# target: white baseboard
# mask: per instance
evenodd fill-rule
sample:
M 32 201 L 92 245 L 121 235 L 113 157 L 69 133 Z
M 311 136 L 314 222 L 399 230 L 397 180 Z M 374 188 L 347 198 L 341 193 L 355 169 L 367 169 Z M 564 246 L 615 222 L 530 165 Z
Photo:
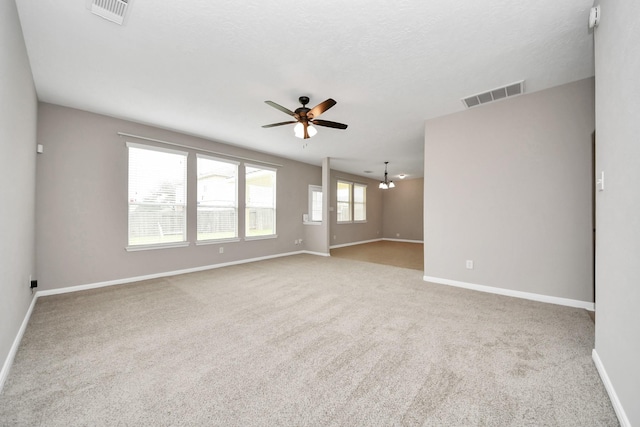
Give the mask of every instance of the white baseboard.
M 38 297 L 37 293 L 33 297 L 30 305 L 25 316 L 17 334 L 14 340 L 0 372 L 0 393 L 1 393 L 5 382 L 8 376 L 16 354 L 24 334 L 32 313 L 34 307 Z
M 330 255 L 329 253 L 325 253 L 319 252 L 303 250 L 302 253 L 319 256 L 330 257 Z
M 378 239 L 367 240 L 363 241 L 353 242 L 343 244 L 333 245 L 330 246 L 330 249 L 332 249 L 344 247 L 357 245 L 375 242 L 381 241 L 383 240 L 382 238 L 378 238 Z
M 526 292 L 488 286 L 452 280 L 427 276 L 423 276 L 423 280 L 429 282 L 446 285 L 490 293 L 525 299 L 554 304 L 578 308 L 582 308 L 591 311 L 595 311 L 595 303 L 564 298 Z
M 294 252 L 284 253 L 223 263 L 178 270 L 156 273 L 148 275 L 125 278 L 108 281 L 94 283 L 61 288 L 38 291 L 36 296 L 46 296 L 66 293 L 117 285 L 126 284 L 146 280 L 177 275 L 190 273 L 208 270 L 230 266 L 260 261 L 276 258 L 295 255 L 305 253 L 307 251 L 298 251 Z
M 422 244 L 425 242 L 421 240 L 397 239 L 395 238 L 384 238 L 381 240 L 388 241 L 401 242 L 414 243 L 418 243 Z
M 592 352 L 592 358 L 599 374 L 602 380 L 616 414 L 620 423 L 621 427 L 631 427 L 631 424 L 626 414 L 604 367 L 595 348 Z

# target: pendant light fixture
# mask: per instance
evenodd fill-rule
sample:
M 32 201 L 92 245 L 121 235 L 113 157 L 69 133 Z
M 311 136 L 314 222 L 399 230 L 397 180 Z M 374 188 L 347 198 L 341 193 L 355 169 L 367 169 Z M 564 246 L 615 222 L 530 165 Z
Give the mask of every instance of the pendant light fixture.
M 395 184 L 391 181 L 388 180 L 387 166 L 389 162 L 385 160 L 385 165 L 384 180 L 380 182 L 379 187 L 381 189 L 387 189 L 394 188 Z

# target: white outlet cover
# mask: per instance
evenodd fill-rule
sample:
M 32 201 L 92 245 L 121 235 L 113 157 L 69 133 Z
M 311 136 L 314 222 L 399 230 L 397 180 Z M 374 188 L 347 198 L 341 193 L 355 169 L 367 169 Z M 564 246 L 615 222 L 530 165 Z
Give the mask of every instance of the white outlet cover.
M 599 178 L 597 178 L 596 183 L 598 191 L 604 191 L 604 171 L 602 171 Z

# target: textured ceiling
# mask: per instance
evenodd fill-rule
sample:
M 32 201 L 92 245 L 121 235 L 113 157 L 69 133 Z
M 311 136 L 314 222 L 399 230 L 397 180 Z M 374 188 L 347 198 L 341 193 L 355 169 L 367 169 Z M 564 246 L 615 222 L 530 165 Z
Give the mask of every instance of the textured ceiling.
M 527 93 L 594 76 L 592 38 L 587 28 L 588 12 L 594 0 L 544 0 L 521 2 L 502 0 L 345 1 L 331 0 L 317 3 L 283 0 L 210 1 L 131 0 L 125 26 L 119 26 L 90 13 L 87 0 L 16 0 L 39 100 L 139 122 L 320 165 L 323 157 L 332 157 L 332 168 L 365 176 L 364 170 L 371 170 L 375 179 L 381 178 L 387 160 L 391 177 L 403 173 L 415 178 L 423 175 L 424 120 L 464 110 L 461 98 L 524 79 Z M 311 97 L 310 107 L 332 96 L 338 103 L 320 118 L 349 124 L 347 131 L 323 128 L 306 144 L 293 136 L 292 126 L 263 129 L 260 125 L 289 120 L 289 116 L 263 103 L 268 99 L 293 110 L 302 94 Z

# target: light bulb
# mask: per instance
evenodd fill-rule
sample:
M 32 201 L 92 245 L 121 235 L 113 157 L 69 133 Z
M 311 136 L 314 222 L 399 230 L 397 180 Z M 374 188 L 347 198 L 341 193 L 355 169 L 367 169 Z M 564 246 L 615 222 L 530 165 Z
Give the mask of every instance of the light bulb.
M 300 122 L 295 125 L 294 130 L 294 135 L 299 138 L 304 138 L 304 125 Z M 311 125 L 307 125 L 307 132 L 309 137 L 314 137 L 317 133 L 317 129 Z

